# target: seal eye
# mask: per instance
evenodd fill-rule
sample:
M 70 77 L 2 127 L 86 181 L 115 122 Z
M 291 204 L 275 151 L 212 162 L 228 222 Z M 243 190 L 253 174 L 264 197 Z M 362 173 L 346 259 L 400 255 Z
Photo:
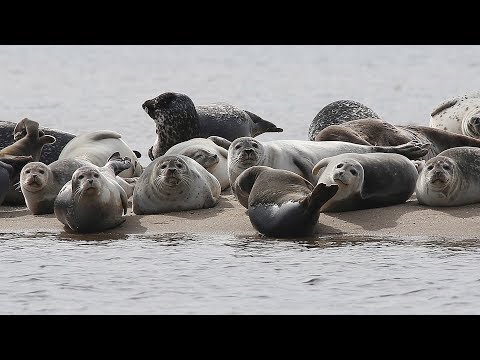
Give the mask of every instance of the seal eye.
M 429 171 L 433 169 L 433 165 L 429 165 L 427 168 L 428 171 L 429 169 Z
M 44 170 L 39 170 L 40 175 L 41 174 L 44 174 L 45 173 Z
M 29 174 L 30 172 L 30 170 L 26 170 L 25 173 Z
M 180 169 L 183 168 L 183 165 L 179 163 L 177 163 L 176 166 L 177 167 Z
M 256 143 L 252 143 L 252 145 L 254 148 L 258 148 L 258 144 Z
M 77 178 L 82 179 L 84 178 L 84 175 L 81 175 Z
M 235 149 L 238 149 L 236 150 L 240 149 L 241 145 L 239 144 L 235 146 Z
M 95 173 L 94 176 L 96 178 L 100 177 L 99 176 L 99 174 Z
M 339 164 L 335 167 L 339 168 L 343 167 L 343 164 L 341 163 Z
M 167 165 L 166 164 L 162 164 L 160 168 L 163 169 L 165 169 Z
M 445 164 L 444 166 L 443 164 L 443 169 L 446 170 L 450 170 L 450 166 Z
M 357 175 L 357 171 L 353 169 L 350 170 L 350 171 L 352 175 L 356 176 Z

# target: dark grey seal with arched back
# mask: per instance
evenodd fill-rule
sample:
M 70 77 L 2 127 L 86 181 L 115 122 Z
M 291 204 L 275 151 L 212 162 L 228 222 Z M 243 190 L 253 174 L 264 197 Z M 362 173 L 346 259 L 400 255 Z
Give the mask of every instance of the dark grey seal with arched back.
M 314 186 L 307 180 L 297 174 L 287 170 L 275 169 L 265 166 L 253 166 L 242 173 L 236 180 L 232 186 L 232 190 L 239 201 L 247 210 L 248 215 L 253 226 L 261 233 L 268 236 L 282 238 L 311 236 L 314 232 L 319 219 L 321 206 L 336 194 L 338 184 L 321 184 Z
M 356 101 L 350 100 L 338 100 L 327 105 L 321 109 L 312 121 L 309 128 L 308 135 L 308 140 L 314 140 L 316 133 L 331 125 L 338 125 L 348 121 L 366 118 L 380 118 L 373 110 L 362 104 Z
M 149 155 L 152 160 L 164 154 L 169 148 L 178 143 L 199 137 L 220 136 L 230 141 L 243 136 L 256 136 L 266 132 L 282 132 L 282 129 L 251 112 L 240 109 L 230 104 L 222 103 L 195 106 L 192 100 L 186 94 L 167 92 L 147 101 L 142 104 L 142 108 L 155 121 L 157 137 L 155 143 L 149 150 Z

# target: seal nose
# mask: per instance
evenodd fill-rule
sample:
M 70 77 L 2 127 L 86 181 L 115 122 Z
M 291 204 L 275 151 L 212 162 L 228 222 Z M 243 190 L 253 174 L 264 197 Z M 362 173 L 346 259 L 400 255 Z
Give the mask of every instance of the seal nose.
M 88 179 L 88 182 L 91 184 L 93 184 L 93 179 Z
M 37 178 L 37 174 L 32 174 L 33 179 L 35 180 Z
M 250 154 L 254 152 L 254 150 L 252 149 L 246 149 L 244 150 L 246 154 Z
M 172 168 L 168 168 L 169 173 L 173 174 L 176 173 L 177 169 L 174 167 L 170 167 Z
M 218 155 L 216 154 L 214 154 L 213 157 L 216 161 L 218 159 Z
M 480 117 L 476 116 L 477 117 L 472 118 L 472 123 L 476 126 L 480 126 Z

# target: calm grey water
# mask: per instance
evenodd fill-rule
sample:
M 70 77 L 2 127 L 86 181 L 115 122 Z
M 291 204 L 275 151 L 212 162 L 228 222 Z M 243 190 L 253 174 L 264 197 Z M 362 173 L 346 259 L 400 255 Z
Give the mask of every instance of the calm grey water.
M 285 241 L 229 237 L 202 237 L 178 234 L 160 237 L 128 236 L 122 239 L 74 240 L 51 234 L 2 234 L 0 218 L 0 314 L 386 314 L 480 314 L 480 254 L 479 239 L 405 238 L 319 238 L 317 242 Z M 310 122 L 322 107 L 335 100 L 350 99 L 359 101 L 374 109 L 385 120 L 398 124 L 428 124 L 429 115 L 435 106 L 446 98 L 477 90 L 480 76 L 480 46 L 114 46 L 38 46 L 0 46 L 0 119 L 14 121 L 27 117 L 39 121 L 42 125 L 75 133 L 106 129 L 119 131 L 127 143 L 144 154 L 143 164 L 149 163 L 146 151 L 153 143 L 155 136 L 153 121 L 141 110 L 141 103 L 166 91 L 184 92 L 197 104 L 225 101 L 251 111 L 283 128 L 284 133 L 262 134 L 258 139 L 306 139 Z

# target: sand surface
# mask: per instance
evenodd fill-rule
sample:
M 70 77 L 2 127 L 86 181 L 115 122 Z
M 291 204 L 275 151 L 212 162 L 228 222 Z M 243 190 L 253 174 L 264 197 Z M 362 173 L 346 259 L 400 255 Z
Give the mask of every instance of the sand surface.
M 165 234 L 170 233 L 230 235 L 246 237 L 258 237 L 259 233 L 251 225 L 246 211 L 228 191 L 221 194 L 220 202 L 214 208 L 155 215 L 136 215 L 129 209 L 124 223 L 118 227 L 100 234 L 84 235 L 73 234 L 60 223 L 53 214 L 33 216 L 26 207 L 0 206 L 0 233 L 29 233 L 44 232 L 68 235 L 73 237 L 104 238 L 134 234 Z M 455 238 L 480 238 L 480 203 L 458 207 L 442 208 L 433 208 L 422 206 L 413 197 L 404 204 L 387 207 L 338 213 L 321 213 L 319 220 L 318 232 L 313 236 L 318 237 L 325 235 L 391 236 L 429 236 Z

